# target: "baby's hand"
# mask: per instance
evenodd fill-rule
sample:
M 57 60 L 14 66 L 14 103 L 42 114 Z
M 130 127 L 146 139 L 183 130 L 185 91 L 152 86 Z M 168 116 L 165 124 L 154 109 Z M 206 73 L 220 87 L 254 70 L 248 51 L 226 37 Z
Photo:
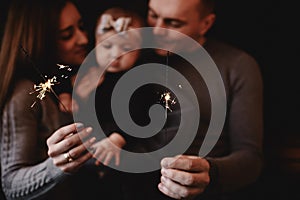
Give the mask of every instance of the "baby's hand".
M 100 165 L 101 161 L 104 165 L 108 165 L 114 155 L 115 159 L 115 164 L 117 167 L 120 163 L 120 152 L 121 148 L 125 145 L 126 141 L 125 140 L 121 135 L 117 133 L 113 133 L 107 138 L 103 139 L 95 144 L 91 147 L 95 150 L 94 151 L 93 157 L 97 159 L 95 163 L 96 165 Z
M 83 99 L 83 100 L 88 98 L 92 91 L 96 89 L 104 80 L 104 74 L 101 75 L 101 77 L 99 77 L 100 75 L 100 70 L 97 68 L 99 67 L 91 67 L 88 72 L 79 82 L 75 90 L 76 94 Z
M 64 112 L 77 112 L 78 110 L 78 106 L 77 102 L 73 99 L 72 100 L 71 94 L 67 93 L 61 93 L 59 96 L 60 103 L 59 106 L 60 110 Z

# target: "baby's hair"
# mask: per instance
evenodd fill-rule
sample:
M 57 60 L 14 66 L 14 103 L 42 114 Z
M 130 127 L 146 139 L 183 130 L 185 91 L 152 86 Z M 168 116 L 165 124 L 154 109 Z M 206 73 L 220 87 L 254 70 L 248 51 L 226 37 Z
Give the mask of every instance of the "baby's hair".
M 143 18 L 137 13 L 131 10 L 119 7 L 114 7 L 106 10 L 99 16 L 97 20 L 97 24 L 101 23 L 102 16 L 109 15 L 111 16 L 113 20 L 117 20 L 120 18 L 129 18 L 130 20 L 128 26 L 128 27 L 133 28 L 141 28 L 145 26 L 145 22 Z

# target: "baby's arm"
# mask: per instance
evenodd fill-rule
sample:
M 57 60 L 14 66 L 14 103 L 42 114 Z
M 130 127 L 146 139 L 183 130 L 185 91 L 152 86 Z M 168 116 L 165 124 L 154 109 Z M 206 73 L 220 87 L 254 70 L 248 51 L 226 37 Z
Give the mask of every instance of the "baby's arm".
M 92 147 L 94 150 L 94 152 L 93 157 L 97 159 L 95 163 L 96 165 L 100 165 L 101 161 L 104 165 L 108 165 L 113 156 L 115 156 L 115 165 L 117 165 L 117 167 L 120 163 L 120 153 L 121 149 L 126 143 L 125 139 L 118 133 L 113 133 L 107 138 L 105 138 L 94 144 Z
M 104 75 L 105 74 L 100 74 L 100 69 L 99 71 L 98 67 L 91 67 L 87 73 L 83 77 L 79 82 L 75 89 L 76 94 L 83 100 L 86 100 L 92 92 L 94 90 L 100 85 L 101 85 L 104 80 Z M 99 76 L 101 75 L 101 77 Z

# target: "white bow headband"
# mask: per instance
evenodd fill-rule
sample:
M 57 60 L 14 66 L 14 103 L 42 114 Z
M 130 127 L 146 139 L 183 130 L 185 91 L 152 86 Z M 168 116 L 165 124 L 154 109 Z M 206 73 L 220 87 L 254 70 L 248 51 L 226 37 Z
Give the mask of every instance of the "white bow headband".
M 101 18 L 101 20 L 100 24 L 97 29 L 97 33 L 102 34 L 107 30 L 111 29 L 112 28 L 118 33 L 128 30 L 130 22 L 131 22 L 131 18 L 127 17 L 121 17 L 116 20 L 114 20 L 112 16 L 109 14 L 103 14 Z

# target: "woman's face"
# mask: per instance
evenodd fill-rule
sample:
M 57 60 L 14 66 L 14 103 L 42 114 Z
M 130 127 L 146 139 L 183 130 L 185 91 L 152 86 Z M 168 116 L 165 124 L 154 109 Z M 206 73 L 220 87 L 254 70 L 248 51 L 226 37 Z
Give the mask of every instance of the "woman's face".
M 140 41 L 135 39 L 134 35 L 118 35 L 117 37 L 115 31 L 112 30 L 105 33 L 98 35 L 96 33 L 96 58 L 98 63 L 100 67 L 105 68 L 107 67 L 106 71 L 113 73 L 128 70 L 132 67 L 137 60 L 139 56 L 139 50 L 134 50 L 140 48 Z
M 83 23 L 79 12 L 73 3 L 68 2 L 61 12 L 60 19 L 59 29 L 58 48 L 58 52 L 59 60 L 62 64 L 71 65 L 80 65 L 86 57 L 87 53 L 88 38 L 86 33 L 83 28 Z

